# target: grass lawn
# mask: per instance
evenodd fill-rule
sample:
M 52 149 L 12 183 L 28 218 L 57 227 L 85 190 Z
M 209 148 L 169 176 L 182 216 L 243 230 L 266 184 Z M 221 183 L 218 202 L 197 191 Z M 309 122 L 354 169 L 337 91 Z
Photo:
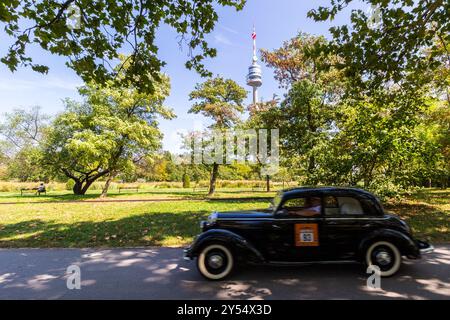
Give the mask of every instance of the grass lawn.
M 245 197 L 267 197 L 268 193 L 262 192 L 255 193 L 250 190 L 221 190 L 213 200 L 204 200 L 204 193 L 195 193 L 190 189 L 163 189 L 155 191 L 111 195 L 107 200 L 134 200 L 182 198 L 187 200 L 158 202 L 96 202 L 99 193 L 92 193 L 82 198 L 62 193 L 40 197 L 32 196 L 21 197 L 16 194 L 0 193 L 0 247 L 81 247 L 152 246 L 179 246 L 188 244 L 199 231 L 199 222 L 214 210 L 221 211 L 245 209 L 266 208 L 269 204 L 267 200 L 261 199 L 246 200 Z M 450 189 L 442 190 L 420 191 L 406 197 L 401 201 L 389 202 L 385 204 L 386 209 L 400 215 L 411 225 L 417 237 L 437 242 L 450 242 Z M 236 198 L 236 200 L 223 200 L 219 198 Z M 15 204 L 6 204 L 9 202 L 20 202 Z M 70 202 L 75 200 L 84 200 L 79 202 Z

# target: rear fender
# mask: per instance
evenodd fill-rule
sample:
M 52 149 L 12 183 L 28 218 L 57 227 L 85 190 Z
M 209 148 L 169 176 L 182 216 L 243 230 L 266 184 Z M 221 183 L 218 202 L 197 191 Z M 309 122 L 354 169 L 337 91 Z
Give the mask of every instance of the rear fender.
M 262 254 L 249 242 L 241 236 L 233 232 L 227 230 L 215 229 L 211 229 L 199 235 L 195 240 L 191 246 L 186 252 L 186 257 L 193 259 L 199 255 L 202 248 L 206 245 L 210 243 L 221 243 L 230 247 L 235 252 L 237 260 L 242 260 L 250 262 L 264 262 L 265 260 Z
M 418 247 L 414 240 L 409 236 L 405 234 L 395 230 L 389 229 L 380 229 L 371 233 L 365 238 L 361 242 L 358 248 L 358 258 L 362 261 L 364 261 L 365 253 L 369 246 L 373 243 L 377 241 L 387 241 L 391 242 L 398 247 L 402 256 L 406 256 L 410 258 L 418 259 L 421 255 Z

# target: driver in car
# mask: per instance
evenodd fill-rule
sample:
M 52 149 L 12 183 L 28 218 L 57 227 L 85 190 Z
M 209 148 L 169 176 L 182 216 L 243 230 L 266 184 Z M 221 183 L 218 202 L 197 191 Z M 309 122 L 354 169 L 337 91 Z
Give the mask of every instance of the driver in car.
M 310 197 L 305 199 L 305 207 L 300 210 L 297 211 L 296 214 L 302 216 L 308 217 L 311 216 L 320 215 L 321 211 L 321 199 L 318 197 Z

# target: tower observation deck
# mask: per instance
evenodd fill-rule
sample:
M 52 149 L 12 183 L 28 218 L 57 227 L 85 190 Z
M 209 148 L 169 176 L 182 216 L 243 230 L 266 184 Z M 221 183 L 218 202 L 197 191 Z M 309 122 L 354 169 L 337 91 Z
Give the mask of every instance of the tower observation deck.
M 253 46 L 253 53 L 252 64 L 248 69 L 247 81 L 247 85 L 248 85 L 253 88 L 253 104 L 255 104 L 259 102 L 258 93 L 258 88 L 262 86 L 262 73 L 261 66 L 257 63 L 258 59 L 256 51 L 256 34 L 255 29 L 252 34 Z

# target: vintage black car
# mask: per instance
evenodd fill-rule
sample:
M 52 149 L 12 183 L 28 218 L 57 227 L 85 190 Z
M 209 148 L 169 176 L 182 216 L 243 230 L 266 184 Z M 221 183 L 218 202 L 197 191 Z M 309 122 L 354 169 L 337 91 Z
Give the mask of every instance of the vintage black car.
M 308 263 L 341 262 L 359 262 L 368 266 L 373 265 L 378 266 L 381 276 L 390 277 L 399 270 L 403 256 L 412 259 L 421 259 L 421 254 L 433 251 L 433 246 L 425 242 L 414 239 L 409 226 L 397 216 L 385 213 L 379 200 L 370 193 L 363 190 L 351 188 L 322 187 L 324 188 L 297 188 L 279 192 L 273 201 L 271 208 L 264 210 L 214 213 L 201 223 L 202 233 L 196 237 L 192 245 L 185 250 L 185 258 L 189 260 L 197 258 L 197 268 L 206 279 L 215 280 L 222 279 L 229 275 L 238 263 L 247 263 L 283 265 Z

